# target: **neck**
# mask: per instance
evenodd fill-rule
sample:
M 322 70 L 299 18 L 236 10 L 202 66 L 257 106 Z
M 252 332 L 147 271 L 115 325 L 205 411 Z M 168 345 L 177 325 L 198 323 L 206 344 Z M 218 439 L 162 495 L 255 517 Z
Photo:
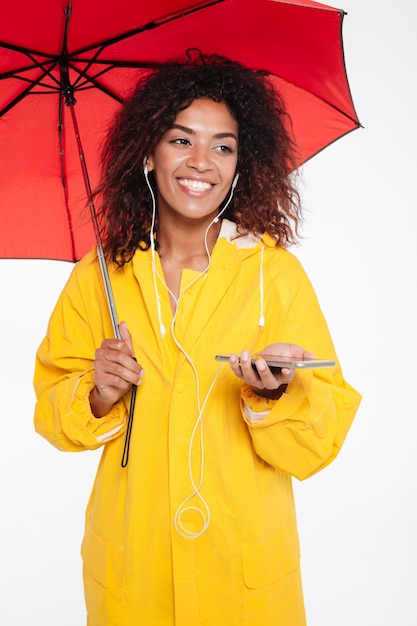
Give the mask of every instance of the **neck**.
M 211 254 L 217 239 L 221 225 L 220 220 L 209 228 L 207 235 L 207 249 L 205 243 L 205 235 L 210 222 L 204 224 L 182 225 L 168 226 L 165 220 L 161 220 L 158 231 L 159 254 L 166 284 L 169 290 L 172 310 L 174 315 L 175 313 L 180 292 L 181 277 L 184 269 L 189 269 L 204 273 L 209 264 Z
M 174 260 L 185 267 L 191 267 L 195 264 L 192 262 L 203 258 L 207 259 L 207 249 L 211 253 L 217 240 L 221 226 L 221 220 L 211 225 L 206 236 L 206 232 L 211 220 L 198 223 L 182 223 L 168 224 L 166 220 L 161 220 L 158 229 L 159 256 L 164 260 L 169 259 Z

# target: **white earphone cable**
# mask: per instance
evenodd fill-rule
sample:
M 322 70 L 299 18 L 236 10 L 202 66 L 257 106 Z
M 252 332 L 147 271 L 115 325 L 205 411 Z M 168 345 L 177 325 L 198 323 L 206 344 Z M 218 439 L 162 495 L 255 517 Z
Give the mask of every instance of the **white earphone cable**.
M 265 246 L 262 246 L 260 256 L 260 274 L 259 278 L 260 296 L 260 314 L 258 326 L 263 329 L 265 325 L 264 306 L 264 281 L 263 272 L 264 252 Z
M 166 330 L 162 320 L 162 316 L 160 300 L 160 295 L 158 290 L 156 277 L 158 274 L 156 267 L 155 256 L 155 233 L 156 211 L 156 200 L 154 192 L 148 178 L 148 170 L 145 163 L 144 170 L 144 175 L 152 200 L 152 218 L 150 236 L 150 241 L 153 276 L 154 290 L 156 299 L 157 311 L 159 326 L 162 338 L 164 338 L 166 334 Z
M 192 493 L 187 496 L 178 507 L 174 517 L 174 526 L 179 535 L 185 538 L 196 538 L 202 535 L 210 524 L 210 509 L 207 502 L 200 492 L 204 478 L 204 468 L 205 456 L 203 430 L 203 415 L 207 402 L 216 382 L 223 365 L 219 367 L 208 390 L 203 402 L 201 403 L 199 378 L 197 369 L 191 358 L 177 339 L 175 335 L 175 324 L 179 302 L 184 293 L 202 277 L 206 275 L 211 265 L 211 256 L 208 244 L 208 236 L 209 230 L 220 218 L 231 202 L 235 188 L 240 174 L 236 174 L 231 187 L 229 198 L 219 213 L 211 222 L 206 229 L 204 237 L 204 244 L 208 260 L 207 266 L 182 290 L 178 297 L 170 290 L 163 276 L 160 275 L 156 266 L 155 255 L 156 198 L 148 177 L 148 172 L 145 160 L 144 167 L 145 179 L 152 198 L 152 219 L 150 237 L 153 279 L 161 337 L 165 337 L 166 331 L 162 319 L 162 315 L 160 303 L 160 295 L 158 290 L 157 279 L 161 281 L 176 304 L 175 310 L 170 327 L 172 339 L 178 348 L 183 354 L 193 370 L 196 387 L 197 410 L 198 414 L 190 438 L 188 450 L 188 467 L 189 477 L 192 489 Z M 203 522 L 200 530 L 196 531 L 188 529 L 181 517 L 188 511 L 194 511 L 200 514 Z M 196 434 L 200 428 L 200 447 L 199 480 L 195 481 L 192 465 L 192 455 Z M 187 505 L 195 496 L 199 499 L 201 506 Z

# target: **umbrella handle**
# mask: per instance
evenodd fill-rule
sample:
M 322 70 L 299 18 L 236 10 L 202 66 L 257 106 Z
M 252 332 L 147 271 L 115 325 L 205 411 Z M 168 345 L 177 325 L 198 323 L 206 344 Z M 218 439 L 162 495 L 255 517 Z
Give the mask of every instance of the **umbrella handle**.
M 127 465 L 129 457 L 130 444 L 132 428 L 133 422 L 134 410 L 136 398 L 137 386 L 133 384 L 132 389 L 129 413 L 125 440 L 121 465 L 124 469 Z

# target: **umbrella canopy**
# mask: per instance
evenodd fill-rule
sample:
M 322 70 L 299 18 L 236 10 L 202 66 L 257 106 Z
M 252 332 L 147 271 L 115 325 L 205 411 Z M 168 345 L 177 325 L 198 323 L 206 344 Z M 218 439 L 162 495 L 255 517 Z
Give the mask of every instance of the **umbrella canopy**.
M 200 2 L 193 0 L 64 0 L 21 0 L 3 4 L 0 28 L 0 258 L 46 258 L 76 261 L 94 244 L 94 229 L 85 208 L 89 188 L 97 184 L 99 151 L 110 120 L 133 86 L 139 74 L 168 60 L 184 56 L 187 49 L 198 48 L 205 54 L 220 54 L 241 62 L 252 68 L 268 72 L 285 100 L 297 148 L 299 165 L 340 137 L 360 126 L 352 101 L 345 68 L 342 38 L 344 11 L 309 0 L 219 0 Z

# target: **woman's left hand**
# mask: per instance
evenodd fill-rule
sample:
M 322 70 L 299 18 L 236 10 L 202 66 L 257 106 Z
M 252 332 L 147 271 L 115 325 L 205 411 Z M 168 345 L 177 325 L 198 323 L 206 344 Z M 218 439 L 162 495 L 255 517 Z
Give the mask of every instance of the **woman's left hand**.
M 281 343 L 275 343 L 265 347 L 261 352 L 257 353 L 260 357 L 256 361 L 254 366 L 252 365 L 250 353 L 246 350 L 241 353 L 240 357 L 236 354 L 232 354 L 230 358 L 230 365 L 235 375 L 253 387 L 254 390 L 258 395 L 269 398 L 274 398 L 277 394 L 277 390 L 283 385 L 289 384 L 295 378 L 295 369 L 291 368 L 283 368 L 279 371 L 272 372 L 265 360 L 261 357 L 262 354 L 272 354 L 277 355 L 295 360 L 306 358 L 314 358 L 313 354 L 299 346 L 295 344 Z

